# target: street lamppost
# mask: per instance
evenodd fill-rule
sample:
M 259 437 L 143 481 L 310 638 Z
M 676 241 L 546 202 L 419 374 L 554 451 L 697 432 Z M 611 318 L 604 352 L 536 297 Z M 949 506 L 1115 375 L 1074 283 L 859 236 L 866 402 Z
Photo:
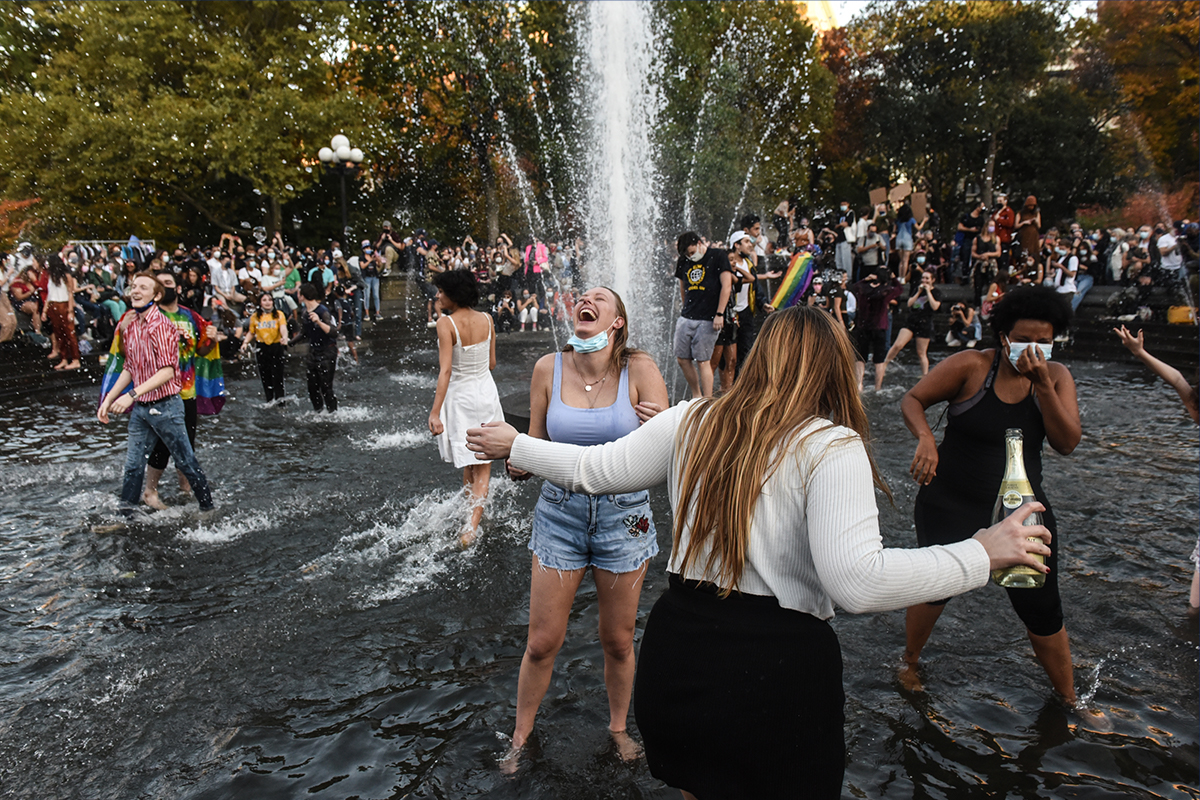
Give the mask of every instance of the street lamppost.
M 357 148 L 351 148 L 348 138 L 342 134 L 338 134 L 331 139 L 330 146 L 321 148 L 318 154 L 320 161 L 325 164 L 326 169 L 340 176 L 341 206 L 343 237 L 348 238 L 350 234 L 346 194 L 346 181 L 347 177 L 353 178 L 357 176 L 364 156 L 361 150 Z

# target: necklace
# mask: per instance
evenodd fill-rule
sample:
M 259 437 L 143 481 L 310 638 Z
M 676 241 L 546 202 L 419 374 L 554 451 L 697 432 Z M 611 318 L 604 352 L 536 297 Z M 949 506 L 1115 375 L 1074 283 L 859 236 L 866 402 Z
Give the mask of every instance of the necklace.
M 590 395 L 593 386 L 602 386 L 606 381 L 609 374 L 607 367 L 603 376 L 599 379 L 589 383 L 584 377 L 578 365 L 576 353 L 572 352 L 572 359 L 573 365 L 583 384 L 585 390 L 592 398 L 589 402 L 589 407 L 594 408 L 599 396 L 599 392 L 594 395 Z

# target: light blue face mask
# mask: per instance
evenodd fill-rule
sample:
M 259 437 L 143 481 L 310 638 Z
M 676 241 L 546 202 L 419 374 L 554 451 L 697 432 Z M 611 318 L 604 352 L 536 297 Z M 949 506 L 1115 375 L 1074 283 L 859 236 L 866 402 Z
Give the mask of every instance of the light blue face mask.
M 573 333 L 567 343 L 576 353 L 585 354 L 599 351 L 607 347 L 609 342 L 608 328 L 598 334 L 587 339 L 583 339 Z
M 1036 346 L 1040 348 L 1043 358 L 1047 361 L 1051 359 L 1052 350 L 1053 344 L 1023 343 L 1015 343 L 1009 342 L 1009 360 L 1015 369 L 1021 355 L 1027 348 Z

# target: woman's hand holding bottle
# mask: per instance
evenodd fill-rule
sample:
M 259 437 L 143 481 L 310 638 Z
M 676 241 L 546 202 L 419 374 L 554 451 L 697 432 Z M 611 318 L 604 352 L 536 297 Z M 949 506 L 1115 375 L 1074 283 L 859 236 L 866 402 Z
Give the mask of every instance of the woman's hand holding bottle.
M 972 537 L 984 545 L 989 557 L 991 571 L 1019 565 L 1030 567 L 1042 573 L 1048 573 L 1050 568 L 1037 559 L 1035 555 L 1048 556 L 1052 553 L 1049 544 L 1053 534 L 1043 525 L 1026 526 L 1023 521 L 1033 513 L 1045 511 L 1045 506 L 1038 501 L 1025 504 L 1001 522 L 979 531 Z

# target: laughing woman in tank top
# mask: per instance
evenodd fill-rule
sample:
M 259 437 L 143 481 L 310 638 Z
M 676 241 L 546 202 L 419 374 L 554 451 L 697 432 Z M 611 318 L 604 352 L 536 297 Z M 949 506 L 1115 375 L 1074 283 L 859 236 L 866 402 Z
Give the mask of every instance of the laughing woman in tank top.
M 1051 505 L 1042 488 L 1042 441 L 1064 456 L 1071 453 L 1081 440 L 1081 426 L 1074 381 L 1066 366 L 1049 360 L 1054 336 L 1068 330 L 1071 309 L 1060 294 L 1048 287 L 1032 286 L 1010 290 L 993 308 L 991 322 L 1000 346 L 994 349 L 960 352 L 944 360 L 906 394 L 901 406 L 906 424 L 919 441 L 910 472 L 921 486 L 913 512 L 920 546 L 940 545 L 960 541 L 991 524 L 992 510 L 1005 467 L 1005 429 L 1023 429 L 1025 468 L 1037 498 L 1045 507 L 1043 522 L 1054 535 L 1044 587 L 1037 589 L 1007 589 L 1009 598 L 1053 687 L 1068 705 L 1076 702 L 1069 642 L 1057 581 L 1061 546 Z M 908 607 L 906 619 L 906 646 L 900 678 L 907 688 L 920 690 L 917 662 L 945 605 L 945 600 Z M 942 444 L 937 446 L 925 415 L 926 408 L 948 401 L 948 422 Z
M 640 751 L 625 731 L 635 669 L 633 640 L 640 593 L 648 560 L 659 552 L 647 491 L 606 495 L 579 494 L 545 481 L 535 511 L 529 549 L 533 552 L 528 640 L 519 673 L 516 720 L 511 749 L 501 765 L 507 773 L 517 769 L 519 756 L 533 728 L 537 711 L 548 688 L 556 656 L 563 643 L 575 594 L 589 567 L 595 580 L 599 607 L 599 636 L 604 654 L 610 731 L 622 759 L 634 759 Z M 629 434 L 668 405 L 667 389 L 656 364 L 648 354 L 628 348 L 628 317 L 622 300 L 614 291 L 600 287 L 585 292 L 573 308 L 574 333 L 563 351 L 542 357 L 535 366 L 531 386 L 529 436 L 582 445 L 602 444 Z M 530 473 L 509 468 L 510 475 L 519 480 L 531 477 Z

